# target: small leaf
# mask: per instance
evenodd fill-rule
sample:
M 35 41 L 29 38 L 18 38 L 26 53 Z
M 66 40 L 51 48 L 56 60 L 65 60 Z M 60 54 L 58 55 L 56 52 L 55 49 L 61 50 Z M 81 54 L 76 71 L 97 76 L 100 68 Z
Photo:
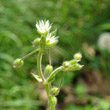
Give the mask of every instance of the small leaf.
M 33 73 L 31 73 L 35 78 L 38 82 L 42 82 L 42 80 L 40 76 L 36 75 Z

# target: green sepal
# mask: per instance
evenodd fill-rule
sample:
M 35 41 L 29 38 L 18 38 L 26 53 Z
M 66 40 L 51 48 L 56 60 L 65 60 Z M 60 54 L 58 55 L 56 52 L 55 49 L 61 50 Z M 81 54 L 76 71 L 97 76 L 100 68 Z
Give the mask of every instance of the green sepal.
M 33 73 L 31 73 L 37 81 L 41 83 L 42 81 L 41 77 L 37 75 L 36 75 Z

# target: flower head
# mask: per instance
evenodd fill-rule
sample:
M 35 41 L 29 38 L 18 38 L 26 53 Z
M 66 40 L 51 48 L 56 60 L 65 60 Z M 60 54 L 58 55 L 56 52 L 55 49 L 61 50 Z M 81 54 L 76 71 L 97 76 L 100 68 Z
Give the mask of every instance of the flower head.
M 52 23 L 51 25 L 48 19 L 47 22 L 45 19 L 44 21 L 42 20 L 40 21 L 36 24 L 36 26 L 38 33 L 42 35 L 46 34 L 50 31 Z
M 47 47 L 51 47 L 55 45 L 58 41 L 58 37 L 56 37 L 50 33 L 48 33 L 46 39 L 46 45 Z
M 110 33 L 106 33 L 108 32 L 104 33 L 99 36 L 98 43 L 99 48 L 101 48 L 101 49 L 110 51 Z
M 79 70 L 85 65 L 82 65 L 78 63 L 81 59 L 82 57 L 81 53 L 77 53 L 74 55 L 74 59 L 71 59 L 73 60 L 63 62 L 62 67 L 63 65 L 63 71 L 72 71 Z

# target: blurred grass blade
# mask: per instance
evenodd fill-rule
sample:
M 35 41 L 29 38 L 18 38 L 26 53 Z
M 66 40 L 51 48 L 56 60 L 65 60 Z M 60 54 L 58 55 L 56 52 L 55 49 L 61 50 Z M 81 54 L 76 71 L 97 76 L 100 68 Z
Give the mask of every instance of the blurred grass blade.
M 19 47 L 23 46 L 22 45 L 22 44 L 21 40 L 17 37 L 17 35 L 9 31 L 3 31 L 1 32 L 2 36 L 8 37 L 12 40 L 15 41 L 16 45 Z
M 9 62 L 10 63 L 12 63 L 14 59 L 12 59 L 14 58 L 9 55 L 5 53 L 0 53 L 0 59 L 2 59 Z

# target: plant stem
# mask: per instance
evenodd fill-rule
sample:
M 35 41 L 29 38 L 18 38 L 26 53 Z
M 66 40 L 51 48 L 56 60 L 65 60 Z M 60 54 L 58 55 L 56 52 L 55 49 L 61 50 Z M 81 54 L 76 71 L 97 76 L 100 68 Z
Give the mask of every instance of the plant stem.
M 49 102 L 49 110 L 55 110 L 55 107 L 52 100 L 52 96 L 50 94 L 50 89 L 49 84 L 46 84 L 45 86 L 48 98 Z
M 39 48 L 35 50 L 22 57 L 21 60 L 23 60 L 28 57 L 37 52 L 41 49 Z
M 47 80 L 47 82 L 52 79 L 55 75 L 56 74 L 60 71 L 62 70 L 63 66 L 59 66 L 61 67 L 56 68 L 50 75 Z
M 64 72 L 62 76 L 62 78 L 59 86 L 59 90 L 60 90 L 63 83 L 63 82 L 65 75 L 66 72 Z
M 41 40 L 41 45 L 42 51 L 45 47 L 45 43 L 46 45 L 45 41 L 46 43 L 46 35 L 42 35 Z
M 38 73 L 39 73 L 42 80 L 44 83 L 45 79 L 44 76 L 42 72 L 41 64 L 42 56 L 42 52 L 40 50 L 37 57 L 37 63 Z

